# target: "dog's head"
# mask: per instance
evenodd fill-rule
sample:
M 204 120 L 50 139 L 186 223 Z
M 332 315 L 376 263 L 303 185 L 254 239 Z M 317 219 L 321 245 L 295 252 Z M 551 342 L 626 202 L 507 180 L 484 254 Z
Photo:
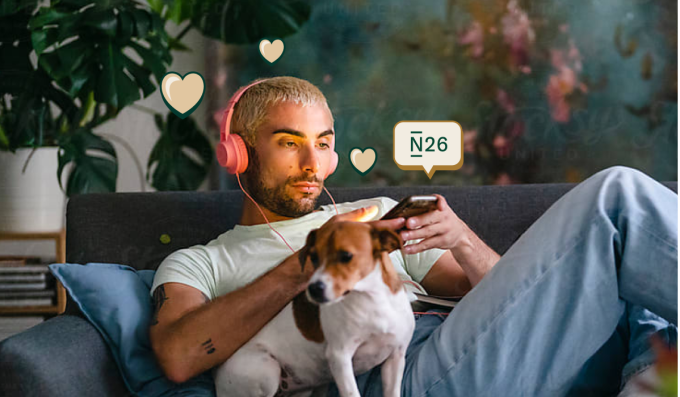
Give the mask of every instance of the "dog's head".
M 374 228 L 370 224 L 358 222 L 335 222 L 314 230 L 309 233 L 305 247 L 301 250 L 299 258 L 302 267 L 310 264 L 316 270 L 310 281 L 307 291 L 307 295 L 310 300 L 317 303 L 323 303 L 335 301 L 343 296 L 353 289 L 356 284 L 374 270 L 376 266 L 376 261 L 380 262 L 385 284 L 389 286 L 393 293 L 398 292 L 401 287 L 401 282 L 387 254 L 403 246 L 400 236 L 392 230 L 381 228 Z

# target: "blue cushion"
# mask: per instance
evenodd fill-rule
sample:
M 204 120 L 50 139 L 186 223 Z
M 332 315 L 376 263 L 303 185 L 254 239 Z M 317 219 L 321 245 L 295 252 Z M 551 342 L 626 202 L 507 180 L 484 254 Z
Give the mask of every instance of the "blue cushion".
M 87 319 L 96 327 L 108 345 L 112 353 L 128 389 L 139 396 L 215 396 L 214 381 L 209 371 L 182 384 L 175 384 L 165 377 L 154 356 L 148 335 L 148 329 L 153 310 L 150 291 L 155 271 L 145 270 L 137 271 L 132 267 L 116 264 L 90 263 L 86 265 L 74 264 L 50 264 L 50 269 L 57 279 L 62 283 Z

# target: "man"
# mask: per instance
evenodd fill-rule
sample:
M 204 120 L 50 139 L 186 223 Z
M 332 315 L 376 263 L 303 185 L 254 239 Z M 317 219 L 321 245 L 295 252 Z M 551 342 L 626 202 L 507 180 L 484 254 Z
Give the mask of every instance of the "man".
M 501 258 L 462 222 L 440 195 L 436 211 L 404 220 L 375 221 L 375 225 L 394 229 L 407 228 L 401 235 L 409 243 L 403 251 L 390 254 L 401 277 L 436 295 L 467 295 L 448 317 L 426 316 L 418 319 L 415 335 L 408 350 L 403 388 L 405 396 L 540 396 L 583 395 L 583 390 L 618 392 L 620 383 L 652 364 L 647 339 L 654 332 L 674 343 L 677 321 L 677 195 L 640 172 L 616 166 L 593 176 L 559 199 Z M 170 379 L 179 383 L 221 364 L 256 333 L 304 288 L 313 271 L 309 265 L 302 274 L 298 258 L 268 226 L 256 206 L 245 199 L 239 224 L 205 246 L 195 246 L 172 253 L 158 268 L 152 289 L 156 310 L 150 336 L 159 363 Z M 332 205 L 315 209 L 330 161 L 332 140 L 335 134 L 332 115 L 323 94 L 309 82 L 291 77 L 277 77 L 249 88 L 235 107 L 232 131 L 242 136 L 248 147 L 250 163 L 243 176 L 244 188 L 262 208 L 272 227 L 299 251 L 308 232 L 329 222 L 360 219 L 370 205 L 378 207 L 377 220 L 397 202 L 386 197 L 337 205 L 341 215 L 336 215 Z M 381 396 L 379 367 L 357 378 L 363 396 Z M 298 186 L 302 183 L 312 184 L 313 188 Z

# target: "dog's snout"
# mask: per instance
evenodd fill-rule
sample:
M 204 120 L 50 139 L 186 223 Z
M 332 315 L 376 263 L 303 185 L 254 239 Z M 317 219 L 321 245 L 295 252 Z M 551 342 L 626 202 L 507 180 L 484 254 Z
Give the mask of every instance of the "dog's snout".
M 321 281 L 316 281 L 308 286 L 308 290 L 310 295 L 315 301 L 320 302 L 324 302 L 327 300 L 325 294 L 326 284 Z

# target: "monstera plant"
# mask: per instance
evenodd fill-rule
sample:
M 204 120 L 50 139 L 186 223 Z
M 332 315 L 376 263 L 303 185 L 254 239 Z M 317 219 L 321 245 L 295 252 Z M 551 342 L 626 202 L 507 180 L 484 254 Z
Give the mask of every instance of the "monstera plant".
M 64 189 L 68 197 L 80 193 L 115 191 L 118 167 L 117 156 L 113 146 L 96 128 L 117 116 L 122 109 L 154 93 L 172 61 L 172 51 L 189 51 L 180 41 L 192 27 L 208 37 L 235 44 L 250 44 L 266 37 L 284 37 L 296 32 L 310 18 L 311 8 L 308 2 L 295 0 L 150 0 L 146 3 L 129 0 L 62 0 L 46 3 L 35 0 L 3 0 L 0 4 L 0 151 L 13 152 L 21 148 L 59 147 L 57 177 L 61 186 L 63 172 L 71 165 Z M 181 119 L 169 112 L 166 116 L 154 115 L 160 136 L 148 159 L 147 179 L 156 190 L 195 190 L 205 178 L 212 158 L 210 143 L 191 118 Z M 164 28 L 169 21 L 184 27 L 177 37 L 170 37 Z M 187 150 L 198 155 L 189 157 Z

